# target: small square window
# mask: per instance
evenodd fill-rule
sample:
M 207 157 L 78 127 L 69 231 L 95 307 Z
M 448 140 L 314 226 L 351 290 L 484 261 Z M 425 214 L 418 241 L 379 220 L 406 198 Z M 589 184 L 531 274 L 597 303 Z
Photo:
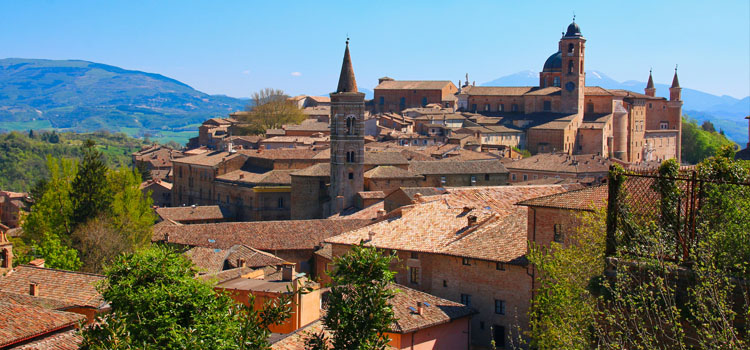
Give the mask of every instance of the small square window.
M 354 177 L 354 175 L 351 171 L 348 175 L 349 180 L 350 179 L 353 179 Z
M 486 180 L 484 181 L 488 181 L 490 180 L 490 176 L 489 174 L 485 174 L 484 179 Z
M 416 252 L 411 252 L 410 256 L 411 256 L 412 259 L 418 259 L 418 253 Z
M 469 258 L 462 258 L 462 265 L 470 266 L 471 265 L 470 260 Z
M 496 298 L 495 303 L 495 314 L 505 315 L 505 304 L 503 300 L 497 300 Z
M 471 304 L 471 295 L 465 294 L 461 294 L 460 297 L 460 302 L 465 305 L 468 306 L 472 305 Z
M 498 262 L 496 264 L 496 270 L 504 271 L 505 270 L 505 266 L 504 263 Z
M 447 287 L 447 280 L 443 280 L 443 287 Z

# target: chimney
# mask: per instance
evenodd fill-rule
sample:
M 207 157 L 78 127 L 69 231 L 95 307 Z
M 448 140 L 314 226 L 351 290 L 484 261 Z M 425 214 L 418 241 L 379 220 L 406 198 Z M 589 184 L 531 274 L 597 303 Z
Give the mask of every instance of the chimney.
M 470 226 L 476 225 L 477 221 L 477 217 L 474 215 L 469 215 L 467 218 L 467 225 Z
M 384 209 L 379 209 L 377 212 L 377 219 L 379 220 L 383 218 L 385 216 L 386 212 Z
M 412 202 L 414 203 L 418 203 L 422 201 L 422 194 L 420 193 L 416 193 Z
M 417 314 L 419 315 L 423 315 L 424 308 L 424 304 L 420 301 L 418 301 L 417 304 Z
M 35 282 L 31 282 L 29 288 L 29 295 L 34 296 L 39 296 L 39 284 Z
M 244 179 L 244 174 L 239 174 L 239 179 Z
M 282 281 L 292 281 L 294 274 L 294 264 L 284 264 L 282 267 Z
M 244 258 L 238 258 L 237 261 L 237 267 L 246 267 L 246 262 Z
M 169 243 L 169 233 L 167 233 L 169 232 L 165 233 L 164 238 L 165 243 Z
M 43 268 L 45 267 L 45 260 L 40 258 L 41 259 L 35 259 L 29 262 L 28 264 L 32 266 Z
M 462 214 L 465 214 L 475 209 L 474 207 L 466 206 L 464 206 L 463 209 Z

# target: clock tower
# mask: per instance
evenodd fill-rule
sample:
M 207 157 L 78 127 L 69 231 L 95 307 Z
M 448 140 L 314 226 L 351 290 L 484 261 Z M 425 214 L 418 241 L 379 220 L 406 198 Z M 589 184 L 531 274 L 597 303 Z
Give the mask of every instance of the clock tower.
M 574 18 L 574 22 L 570 24 L 560 40 L 559 45 L 559 49 L 562 54 L 561 85 L 561 112 L 565 113 L 576 114 L 582 117 L 584 110 L 584 95 L 585 77 L 584 64 L 585 44 L 586 40 L 582 35 L 580 29 Z

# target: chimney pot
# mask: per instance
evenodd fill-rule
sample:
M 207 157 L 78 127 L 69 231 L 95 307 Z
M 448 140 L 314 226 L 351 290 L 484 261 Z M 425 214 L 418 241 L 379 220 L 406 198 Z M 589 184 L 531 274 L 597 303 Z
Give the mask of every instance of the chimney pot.
M 419 315 L 423 315 L 424 308 L 424 304 L 420 301 L 418 301 L 417 304 L 417 312 Z
M 31 282 L 30 285 L 29 290 L 29 294 L 32 296 L 39 296 L 39 284 L 35 282 Z
M 386 213 L 384 209 L 379 209 L 377 212 L 377 219 L 381 219 L 385 216 L 385 212 Z
M 477 217 L 474 215 L 469 215 L 467 218 L 467 220 L 468 226 L 472 226 L 476 224 L 477 222 Z
M 244 258 L 238 258 L 237 261 L 237 266 L 240 267 L 244 267 L 246 266 L 246 262 Z
M 285 281 L 292 281 L 295 270 L 294 269 L 294 264 L 284 264 L 282 267 L 282 280 Z

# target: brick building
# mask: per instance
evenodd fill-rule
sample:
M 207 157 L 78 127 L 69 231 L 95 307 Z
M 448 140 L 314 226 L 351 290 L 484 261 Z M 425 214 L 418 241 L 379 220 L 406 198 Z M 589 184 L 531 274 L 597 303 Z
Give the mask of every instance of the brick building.
M 500 346 L 505 345 L 512 328 L 517 324 L 523 328 L 527 327 L 527 312 L 531 298 L 532 281 L 526 260 L 528 229 L 528 209 L 514 204 L 529 199 L 562 192 L 581 185 L 517 186 L 448 188 L 446 194 L 419 198 L 415 204 L 400 207 L 376 223 L 324 240 L 332 245 L 332 257 L 346 254 L 352 246 L 362 241 L 369 246 L 396 251 L 400 261 L 393 266 L 397 273 L 396 282 L 427 293 L 472 307 L 479 312 L 471 321 L 471 339 L 473 345 L 488 347 L 492 337 Z
M 585 85 L 585 46 L 586 42 L 577 23 L 573 22 L 568 27 L 559 42 L 558 50 L 545 61 L 540 77 L 540 85 L 535 87 L 497 87 L 465 85 L 457 95 L 459 110 L 475 112 L 498 118 L 496 124 L 523 129 L 526 134 L 526 148 L 533 153 L 564 152 L 570 154 L 598 154 L 631 163 L 680 157 L 681 113 L 682 104 L 680 87 L 676 70 L 668 99 L 656 97 L 652 76 L 642 94 L 624 90 L 610 89 Z
M 379 83 L 374 90 L 374 109 L 378 112 L 400 112 L 407 108 L 424 107 L 432 103 L 452 109 L 455 105 L 455 94 L 459 89 L 450 81 L 398 81 L 388 77 L 379 78 Z
M 19 226 L 21 217 L 21 212 L 26 210 L 31 204 L 31 199 L 27 193 L 4 191 L 0 191 L 0 223 L 10 228 L 15 228 Z
M 152 180 L 164 180 L 168 182 L 174 181 L 169 176 L 172 165 L 172 160 L 178 158 L 184 157 L 183 153 L 165 146 L 159 145 L 154 145 L 143 148 L 132 155 L 133 164 L 138 168 L 149 170 Z
M 508 162 L 504 164 L 510 173 L 510 182 L 512 183 L 539 180 L 549 178 L 567 178 L 580 180 L 592 183 L 597 182 L 601 182 L 606 178 L 611 162 L 607 159 L 599 155 L 570 155 L 563 153 L 547 153 L 545 154 L 538 154 L 530 157 Z

